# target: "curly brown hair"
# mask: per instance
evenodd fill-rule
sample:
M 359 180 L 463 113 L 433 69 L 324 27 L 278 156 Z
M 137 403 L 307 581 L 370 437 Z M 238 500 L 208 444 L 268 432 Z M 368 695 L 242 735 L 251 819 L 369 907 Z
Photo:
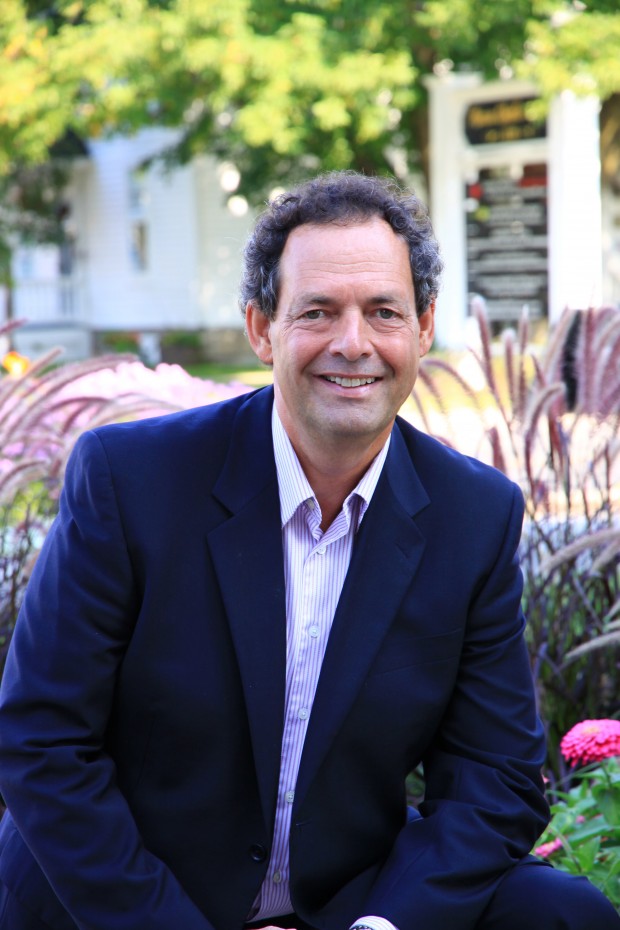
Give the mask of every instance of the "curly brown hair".
M 240 289 L 240 305 L 243 314 L 249 302 L 270 319 L 274 318 L 278 301 L 280 260 L 289 232 L 302 224 L 319 225 L 333 223 L 345 225 L 360 223 L 377 216 L 386 221 L 408 246 L 418 317 L 423 314 L 437 295 L 440 276 L 443 266 L 426 207 L 416 195 L 401 188 L 393 179 L 366 176 L 352 171 L 339 171 L 320 175 L 275 198 L 259 217 L 244 249 L 244 266 Z

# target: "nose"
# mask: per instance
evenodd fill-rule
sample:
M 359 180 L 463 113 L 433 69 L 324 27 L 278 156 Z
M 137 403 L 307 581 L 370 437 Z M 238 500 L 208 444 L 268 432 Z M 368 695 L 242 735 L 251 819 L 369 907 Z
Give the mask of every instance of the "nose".
M 334 355 L 339 355 L 350 361 L 354 361 L 372 354 L 373 348 L 370 338 L 371 328 L 363 313 L 359 310 L 350 309 L 343 312 L 338 319 L 333 329 L 330 345 L 330 352 Z

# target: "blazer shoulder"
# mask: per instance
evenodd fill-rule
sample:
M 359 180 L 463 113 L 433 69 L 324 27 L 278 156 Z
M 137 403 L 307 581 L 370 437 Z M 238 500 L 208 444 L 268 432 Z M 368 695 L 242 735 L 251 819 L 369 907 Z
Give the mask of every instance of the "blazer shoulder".
M 226 400 L 159 416 L 102 426 L 90 431 L 98 438 L 105 449 L 113 450 L 117 447 L 169 447 L 171 443 L 184 443 L 204 440 L 216 433 L 229 433 L 239 410 L 256 392 L 249 392 Z
M 76 475 L 80 481 L 94 469 L 96 474 L 108 474 L 116 491 L 124 500 L 165 500 L 168 504 L 170 497 L 181 489 L 187 495 L 213 485 L 226 462 L 239 413 L 258 392 L 250 392 L 228 400 L 157 417 L 103 426 L 83 433 L 76 444 L 67 467 L 67 478 Z M 260 414 L 251 416 L 259 423 L 263 421 Z
M 399 416 L 397 422 L 415 468 L 422 482 L 427 488 L 441 486 L 444 493 L 449 495 L 452 489 L 461 496 L 468 493 L 476 495 L 484 493 L 523 499 L 522 491 L 518 485 L 498 469 L 472 456 L 464 454 L 421 431 Z

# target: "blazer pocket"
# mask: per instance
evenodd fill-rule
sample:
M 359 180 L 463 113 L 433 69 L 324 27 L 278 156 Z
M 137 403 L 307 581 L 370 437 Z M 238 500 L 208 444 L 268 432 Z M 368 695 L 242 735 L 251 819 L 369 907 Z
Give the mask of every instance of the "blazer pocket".
M 369 678 L 395 671 L 446 661 L 460 655 L 464 632 L 464 628 L 460 626 L 443 633 L 424 636 L 411 634 L 408 630 L 388 634 L 370 669 Z

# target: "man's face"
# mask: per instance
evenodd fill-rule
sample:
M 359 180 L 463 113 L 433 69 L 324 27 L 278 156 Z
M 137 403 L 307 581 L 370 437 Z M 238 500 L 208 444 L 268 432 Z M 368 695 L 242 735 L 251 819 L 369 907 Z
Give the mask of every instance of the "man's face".
M 250 342 L 261 361 L 273 365 L 276 404 L 281 420 L 296 450 L 308 452 L 318 444 L 329 447 L 351 444 L 368 446 L 375 455 L 389 435 L 396 414 L 412 390 L 419 367 L 419 360 L 431 347 L 434 327 L 434 305 L 418 320 L 407 246 L 381 218 L 377 218 L 355 225 L 303 225 L 291 231 L 281 257 L 279 297 L 275 317 L 272 321 L 249 305 L 246 318 Z

